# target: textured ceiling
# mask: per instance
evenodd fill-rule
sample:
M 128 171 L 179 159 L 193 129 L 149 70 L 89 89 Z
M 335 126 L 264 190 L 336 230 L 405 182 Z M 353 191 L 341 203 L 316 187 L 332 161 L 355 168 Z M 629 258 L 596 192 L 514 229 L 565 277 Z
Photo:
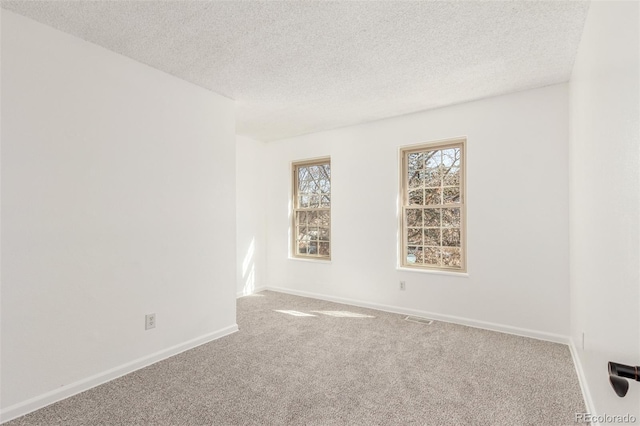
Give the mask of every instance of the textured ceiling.
M 82 38 L 235 100 L 237 105 L 237 133 L 266 141 L 378 119 L 566 81 L 569 79 L 588 8 L 588 1 L 487 2 L 375 1 L 360 2 L 272 1 L 3 1 L 2 7 Z

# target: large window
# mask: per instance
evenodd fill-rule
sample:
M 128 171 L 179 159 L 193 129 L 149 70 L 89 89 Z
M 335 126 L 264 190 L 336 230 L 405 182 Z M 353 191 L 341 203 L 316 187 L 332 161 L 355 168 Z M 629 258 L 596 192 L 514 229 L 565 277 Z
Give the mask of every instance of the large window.
M 293 163 L 293 195 L 292 206 L 293 227 L 292 252 L 293 256 L 298 257 L 317 259 L 330 259 L 330 233 L 331 217 L 330 213 L 331 201 L 331 170 L 329 158 L 318 159 Z
M 401 195 L 402 202 L 401 229 L 402 234 L 401 253 L 401 267 L 455 271 L 466 271 L 465 204 L 465 140 L 454 140 L 446 142 L 413 146 L 401 149 Z

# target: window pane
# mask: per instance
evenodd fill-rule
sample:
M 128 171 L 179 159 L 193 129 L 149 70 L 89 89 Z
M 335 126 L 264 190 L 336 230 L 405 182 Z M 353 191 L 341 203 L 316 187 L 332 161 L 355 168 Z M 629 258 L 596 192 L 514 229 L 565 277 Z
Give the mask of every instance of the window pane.
M 406 209 L 406 227 L 422 227 L 422 209 L 412 208 L 414 209 Z
M 447 208 L 443 209 L 442 226 L 445 227 L 460 227 L 460 208 Z
M 422 170 L 424 167 L 424 162 L 425 158 L 423 152 L 416 152 L 414 153 L 409 153 L 407 157 L 408 172 L 411 173 L 418 170 Z
M 430 187 L 437 187 L 441 186 L 441 154 L 439 150 L 434 151 L 426 152 L 426 169 L 424 179 L 425 186 Z
M 325 228 L 319 228 L 319 239 L 323 241 L 329 241 L 330 239 L 330 233 L 329 228 L 323 227 Z
M 432 189 L 425 189 L 425 204 L 428 205 L 435 205 L 442 204 L 441 193 L 441 189 L 439 188 L 434 188 Z
M 448 229 L 444 228 L 442 232 L 442 245 L 445 246 L 460 247 L 460 229 L 456 228 L 452 228 Z
M 298 181 L 301 182 L 307 179 L 308 177 L 308 171 L 306 167 L 299 167 L 298 170 Z
M 315 211 L 310 211 L 306 213 L 308 220 L 308 224 L 312 226 L 317 226 L 318 224 L 318 216 L 319 212 Z
M 444 266 L 461 267 L 461 252 L 459 248 L 442 248 L 442 262 Z
M 308 243 L 304 241 L 298 241 L 297 244 L 297 253 L 302 254 L 307 254 L 308 250 Z
M 310 254 L 317 254 L 318 252 L 318 242 L 316 241 L 313 241 L 309 242 L 307 253 Z
M 315 194 L 309 196 L 309 207 L 312 208 L 318 208 L 319 206 L 319 202 L 320 196 Z
M 297 230 L 297 235 L 296 239 L 301 241 L 304 240 L 309 240 L 310 237 L 309 236 L 308 227 L 306 226 L 299 226 Z
M 440 228 L 428 228 L 424 230 L 424 246 L 441 246 L 440 236 L 441 232 L 440 233 Z
M 317 212 L 318 215 L 317 224 L 321 226 L 329 226 L 330 224 L 330 212 L 327 210 L 322 210 Z
M 408 180 L 408 187 L 411 189 L 417 188 L 421 188 L 423 185 L 424 172 L 422 171 L 416 170 L 416 171 L 409 173 Z
M 440 213 L 441 209 L 424 209 L 424 225 L 425 227 L 429 227 L 440 226 Z
M 444 188 L 443 191 L 443 200 L 445 204 L 459 203 L 460 201 L 460 188 L 458 187 L 454 187 L 452 188 Z
M 450 185 L 452 186 L 460 184 L 460 169 L 458 165 L 459 163 L 458 161 L 453 167 L 445 169 L 443 172 L 443 181 L 444 185 Z
M 308 208 L 309 206 L 309 202 L 310 200 L 308 195 L 300 195 L 298 198 L 298 206 L 301 208 Z
M 322 194 L 320 197 L 320 206 L 323 207 L 330 207 L 330 198 L 331 198 L 329 194 Z
M 408 264 L 419 264 L 423 263 L 423 258 L 422 249 L 421 247 L 409 246 L 407 250 L 407 258 L 406 260 Z
M 460 156 L 460 148 L 448 148 L 442 150 L 442 165 L 445 170 L 453 166 L 459 160 Z
M 330 244 L 327 242 L 320 242 L 319 245 L 319 253 L 321 256 L 325 256 L 328 257 L 330 254 Z
M 407 238 L 408 244 L 413 245 L 422 245 L 422 228 L 408 228 L 407 231 Z
M 440 150 L 430 150 L 424 152 L 425 163 L 426 169 L 439 169 L 441 162 L 441 154 Z
M 430 169 L 425 172 L 424 177 L 424 181 L 425 187 L 437 187 L 441 186 L 441 173 L 439 169 Z
M 440 250 L 437 248 L 426 247 L 424 250 L 424 263 L 430 265 L 439 265 L 440 261 Z
M 296 212 L 296 224 L 299 225 L 303 225 L 307 224 L 307 212 Z
M 409 191 L 409 205 L 423 205 L 424 195 L 424 191 L 421 189 L 417 189 L 419 190 L 415 190 Z

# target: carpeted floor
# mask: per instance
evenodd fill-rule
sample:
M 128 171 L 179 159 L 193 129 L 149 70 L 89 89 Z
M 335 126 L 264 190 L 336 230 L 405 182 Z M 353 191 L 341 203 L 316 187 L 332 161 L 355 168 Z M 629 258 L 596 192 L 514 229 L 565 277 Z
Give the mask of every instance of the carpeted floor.
M 32 425 L 383 425 L 573 425 L 575 412 L 585 412 L 581 393 L 568 348 L 563 345 L 440 322 L 429 325 L 404 321 L 405 316 L 266 291 L 237 300 L 239 332 L 183 353 L 10 422 L 6 426 Z

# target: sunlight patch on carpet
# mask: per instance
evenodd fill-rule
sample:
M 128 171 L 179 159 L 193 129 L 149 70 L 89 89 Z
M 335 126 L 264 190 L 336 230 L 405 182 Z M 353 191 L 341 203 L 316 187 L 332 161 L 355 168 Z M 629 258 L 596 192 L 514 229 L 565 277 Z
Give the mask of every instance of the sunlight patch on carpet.
M 294 316 L 301 317 L 316 317 L 316 315 L 306 313 L 298 311 L 292 310 L 273 310 L 276 312 L 282 313 Z
M 375 316 L 374 316 L 363 314 L 347 311 L 312 311 L 312 312 L 330 316 L 334 317 L 349 318 L 375 318 Z

